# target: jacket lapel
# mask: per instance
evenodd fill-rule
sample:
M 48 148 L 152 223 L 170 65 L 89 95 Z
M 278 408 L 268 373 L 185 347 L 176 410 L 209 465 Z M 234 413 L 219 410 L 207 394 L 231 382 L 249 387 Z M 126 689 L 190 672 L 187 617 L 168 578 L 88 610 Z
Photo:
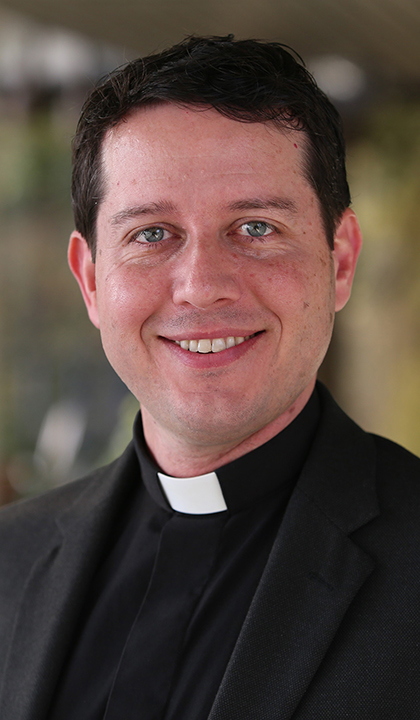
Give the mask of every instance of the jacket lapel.
M 15 624 L 13 639 L 4 678 L 3 689 L 0 699 L 0 717 L 9 720 L 43 720 L 46 715 L 77 621 L 88 586 L 100 557 L 108 532 L 127 484 L 126 479 L 133 478 L 133 472 L 139 473 L 138 465 L 131 447 L 107 472 L 99 471 L 94 478 L 78 496 L 75 502 L 58 517 L 49 545 L 44 554 L 37 559 L 28 578 Z
M 321 388 L 321 396 L 325 407 L 320 428 L 299 482 L 289 504 L 268 562 L 218 693 L 209 720 L 254 720 L 259 717 L 269 720 L 290 720 L 324 657 L 353 599 L 373 569 L 374 562 L 348 535 L 378 515 L 374 482 L 375 459 L 373 441 L 344 415 L 325 390 Z

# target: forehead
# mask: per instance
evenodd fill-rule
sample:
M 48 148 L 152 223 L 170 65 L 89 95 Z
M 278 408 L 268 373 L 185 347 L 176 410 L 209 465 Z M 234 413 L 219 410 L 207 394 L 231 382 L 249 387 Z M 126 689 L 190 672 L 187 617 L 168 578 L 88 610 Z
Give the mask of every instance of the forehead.
M 180 107 L 167 103 L 135 110 L 106 135 L 103 143 L 102 156 L 106 199 L 111 195 L 161 192 L 162 188 L 175 195 L 187 191 L 195 195 L 204 184 L 207 191 L 226 191 L 233 196 L 249 191 L 250 185 L 266 187 L 267 192 L 275 192 L 279 183 L 286 192 L 313 192 L 305 175 L 307 139 L 303 131 L 281 130 L 272 123 L 244 123 L 224 117 L 215 110 L 192 107 Z

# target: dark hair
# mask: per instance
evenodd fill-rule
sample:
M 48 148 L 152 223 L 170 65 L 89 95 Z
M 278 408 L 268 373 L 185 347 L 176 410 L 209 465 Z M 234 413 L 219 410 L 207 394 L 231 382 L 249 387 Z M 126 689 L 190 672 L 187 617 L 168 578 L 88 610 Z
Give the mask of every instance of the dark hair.
M 325 94 L 321 91 L 297 54 L 280 43 L 245 40 L 235 41 L 231 35 L 225 37 L 191 37 L 163 52 L 135 60 L 110 74 L 90 95 L 84 104 L 73 143 L 73 165 L 72 196 L 76 228 L 86 239 L 94 257 L 97 213 L 104 194 L 104 181 L 101 170 L 101 148 L 106 131 L 116 125 L 134 108 L 163 102 L 212 108 L 228 118 L 248 123 L 273 121 L 278 127 L 304 131 L 309 141 L 305 161 L 305 172 L 319 199 L 323 221 L 328 242 L 332 246 L 336 225 L 350 202 L 345 166 L 345 147 L 340 116 Z

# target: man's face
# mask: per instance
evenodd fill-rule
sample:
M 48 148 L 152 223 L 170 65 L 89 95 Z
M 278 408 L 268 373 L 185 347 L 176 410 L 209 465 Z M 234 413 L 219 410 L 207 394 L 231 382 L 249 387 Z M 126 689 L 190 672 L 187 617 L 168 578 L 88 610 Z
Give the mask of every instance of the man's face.
M 318 200 L 303 172 L 305 134 L 297 132 L 281 132 L 268 124 L 247 124 L 228 119 L 213 110 L 184 109 L 167 104 L 136 111 L 106 135 L 103 150 L 105 196 L 98 213 L 96 262 L 93 266 L 83 238 L 74 233 L 70 250 L 70 262 L 82 288 L 92 322 L 100 329 L 104 348 L 111 364 L 140 402 L 148 422 L 185 441 L 199 445 L 240 442 L 279 418 L 312 384 L 330 340 L 336 303 L 336 281 L 338 277 L 338 309 L 347 301 L 355 262 L 341 254 L 352 244 L 345 240 L 333 254 L 326 241 Z

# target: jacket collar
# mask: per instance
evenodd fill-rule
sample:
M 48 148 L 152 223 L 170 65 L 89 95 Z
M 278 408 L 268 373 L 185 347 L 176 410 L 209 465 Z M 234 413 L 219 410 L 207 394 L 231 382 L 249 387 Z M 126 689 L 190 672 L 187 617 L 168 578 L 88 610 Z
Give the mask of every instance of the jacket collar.
M 324 410 L 321 423 L 310 454 L 289 504 L 269 559 L 216 698 L 209 720 L 254 720 L 256 716 L 269 720 L 290 720 L 316 672 L 354 598 L 374 568 L 373 560 L 348 536 L 378 515 L 375 485 L 375 453 L 373 440 L 356 425 L 338 408 L 326 389 L 321 386 L 320 390 Z
M 322 418 L 309 456 L 300 477 L 298 488 L 331 522 L 335 524 L 345 533 L 349 534 L 368 522 L 379 513 L 375 478 L 376 468 L 376 453 L 374 441 L 370 435 L 366 433 L 343 412 L 322 383 L 317 383 L 322 405 Z

